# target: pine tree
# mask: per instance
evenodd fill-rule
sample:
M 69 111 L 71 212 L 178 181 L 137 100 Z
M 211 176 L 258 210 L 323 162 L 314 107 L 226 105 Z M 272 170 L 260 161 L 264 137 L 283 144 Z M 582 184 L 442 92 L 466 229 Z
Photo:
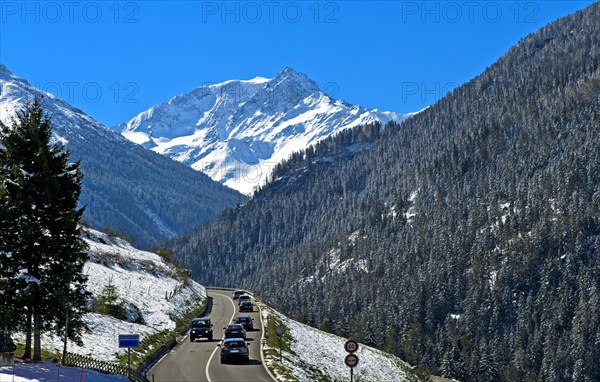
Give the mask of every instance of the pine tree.
M 2 299 L 2 304 L 0 304 L 0 330 L 13 331 L 18 330 L 19 315 L 24 311 L 18 307 L 16 296 L 16 278 L 18 275 L 18 268 L 16 267 L 14 254 L 12 250 L 18 237 L 15 233 L 11 217 L 10 208 L 4 208 L 9 206 L 8 199 L 4 188 L 0 188 L 0 287 L 0 295 Z M 0 182 L 3 182 L 4 176 L 0 167 Z
M 321 323 L 320 328 L 320 330 L 327 332 L 331 332 L 331 327 L 328 319 L 326 319 Z
M 108 283 L 103 289 L 101 293 L 98 298 L 97 304 L 98 304 L 97 312 L 106 315 L 114 317 L 119 319 L 126 320 L 127 318 L 126 312 L 124 304 L 119 295 L 116 287 L 113 283 L 111 278 Z
M 397 345 L 394 333 L 392 329 L 388 328 L 386 335 L 386 341 L 383 348 L 383 351 L 393 354 L 395 353 L 397 349 Z
M 479 371 L 478 375 L 481 382 L 490 382 L 497 381 L 499 376 L 498 367 L 497 356 L 495 350 L 488 351 L 488 347 L 484 347 L 479 364 Z
M 454 374 L 454 371 L 452 363 L 451 355 L 452 355 L 450 351 L 443 356 L 439 370 L 440 376 L 447 378 L 452 378 Z
M 366 345 L 371 346 L 376 346 L 377 343 L 376 336 L 375 332 L 371 323 L 372 322 L 367 322 L 367 326 L 366 327 L 364 341 Z
M 16 275 L 9 281 L 8 289 L 16 292 L 10 308 L 25 312 L 20 319 L 27 338 L 24 356 L 31 356 L 31 337 L 33 333 L 34 360 L 41 360 L 41 336 L 43 332 L 52 330 L 62 335 L 67 324 L 68 338 L 79 341 L 83 315 L 86 311 L 88 293 L 84 288 L 86 280 L 82 272 L 87 257 L 85 243 L 80 236 L 79 224 L 83 210 L 76 207 L 81 190 L 81 174 L 78 163 L 69 163 L 69 153 L 60 146 L 52 143 L 52 121 L 44 112 L 40 99 L 30 103 L 12 119 L 10 126 L 1 125 L 0 148 L 0 166 L 2 170 L 1 203 L 5 212 L 0 221 L 11 222 L 11 227 L 7 228 L 4 222 L 0 224 L 2 254 L 11 253 L 14 269 L 8 271 Z
M 465 377 L 466 373 L 466 366 L 459 349 L 457 345 L 453 345 L 451 350 L 446 353 L 443 358 L 441 363 L 440 372 L 443 377 L 456 379 L 461 380 Z

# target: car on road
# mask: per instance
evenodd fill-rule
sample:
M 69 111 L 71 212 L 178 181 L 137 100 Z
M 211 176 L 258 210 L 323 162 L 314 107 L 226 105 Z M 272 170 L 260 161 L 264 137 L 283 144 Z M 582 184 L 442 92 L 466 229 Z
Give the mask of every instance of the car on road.
M 232 295 L 233 295 L 233 299 L 235 300 L 239 298 L 240 296 L 245 294 L 245 291 L 241 290 L 235 290 Z
M 240 312 L 253 312 L 253 306 L 251 302 L 249 301 L 245 301 L 240 304 L 239 309 Z
M 190 333 L 190 341 L 193 342 L 199 338 L 207 338 L 209 342 L 213 340 L 213 325 L 211 322 L 210 318 L 206 317 L 196 318 L 192 320 L 191 328 Z
M 239 295 L 238 301 L 238 305 L 241 305 L 242 302 L 247 301 L 251 302 L 251 296 L 245 294 L 240 296 Z
M 242 325 L 238 324 L 230 324 L 223 328 L 225 330 L 224 334 L 224 338 L 241 338 L 245 339 L 246 337 L 246 331 Z
M 235 323 L 238 324 L 242 325 L 246 331 L 250 331 L 254 330 L 254 319 L 253 319 L 249 316 L 240 316 L 235 319 Z
M 250 344 L 245 342 L 245 338 L 227 338 L 218 346 L 221 348 L 220 357 L 221 363 L 225 363 L 235 361 L 249 362 L 249 351 L 248 347 Z

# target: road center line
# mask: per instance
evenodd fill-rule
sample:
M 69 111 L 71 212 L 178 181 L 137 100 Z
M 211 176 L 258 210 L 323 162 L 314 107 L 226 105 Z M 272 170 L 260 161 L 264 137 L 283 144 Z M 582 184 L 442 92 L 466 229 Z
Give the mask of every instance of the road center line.
M 219 347 L 215 347 L 215 348 L 210 356 L 206 365 L 205 371 L 205 375 L 208 382 L 212 382 L 212 381 L 209 374 L 209 368 L 213 358 L 215 354 Z M 221 296 L 226 298 L 231 302 L 233 309 L 233 313 L 229 321 L 230 322 L 232 322 L 235 316 L 236 312 L 236 310 L 234 302 L 229 296 L 218 294 Z

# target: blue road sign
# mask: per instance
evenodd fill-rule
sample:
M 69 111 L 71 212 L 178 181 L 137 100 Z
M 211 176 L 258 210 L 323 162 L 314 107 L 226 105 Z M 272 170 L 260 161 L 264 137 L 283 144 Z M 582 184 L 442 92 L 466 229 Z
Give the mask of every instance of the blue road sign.
M 135 334 L 137 335 L 119 335 L 119 347 L 122 348 L 127 348 L 138 347 L 139 345 L 139 335 Z

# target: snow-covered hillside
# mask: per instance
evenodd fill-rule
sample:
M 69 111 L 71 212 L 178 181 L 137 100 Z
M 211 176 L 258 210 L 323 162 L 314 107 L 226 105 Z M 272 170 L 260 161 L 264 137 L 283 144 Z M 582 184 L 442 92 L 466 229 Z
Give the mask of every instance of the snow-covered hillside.
M 151 152 L 131 142 L 60 98 L 41 91 L 13 73 L 5 66 L 0 63 L 0 122 L 10 124 L 11 118 L 29 102 L 38 97 L 45 111 L 52 116 L 54 141 L 65 145 L 71 153 L 71 159 L 81 161 L 81 168 L 84 175 L 80 206 L 87 206 L 83 218 L 95 228 L 102 229 L 107 226 L 122 230 L 129 236 L 137 237 L 136 245 L 147 248 L 175 235 L 184 233 L 214 216 L 226 208 L 234 205 L 244 199 L 240 194 L 213 181 L 206 176 L 183 165 Z
M 278 360 L 279 348 L 269 353 L 270 347 L 266 347 L 267 354 L 271 354 L 266 360 L 268 366 L 279 380 L 286 381 L 312 382 L 316 380 L 336 382 L 349 380 L 349 369 L 344 363 L 344 359 L 347 354 L 344 349 L 345 339 L 299 323 L 268 307 L 261 304 L 264 319 L 273 318 L 283 325 L 291 336 L 290 351 L 283 351 L 283 364 Z M 411 367 L 400 359 L 392 355 L 361 344 L 357 353 L 360 360 L 358 366 L 354 368 L 354 376 L 356 381 L 365 382 L 396 382 L 419 381 L 418 377 L 413 373 Z
M 84 268 L 84 273 L 88 275 L 87 289 L 97 298 L 108 284 L 115 286 L 120 299 L 126 305 L 130 321 L 136 321 L 137 315 L 141 314 L 144 324 L 123 321 L 96 313 L 88 313 L 83 320 L 89 329 L 83 333 L 83 347 L 69 342 L 68 351 L 104 360 L 115 360 L 116 353 L 125 351 L 118 348 L 118 334 L 139 334 L 143 337 L 161 330 L 176 328 L 171 316 L 181 316 L 187 310 L 200 304 L 206 297 L 206 291 L 201 285 L 191 280 L 185 280 L 180 277 L 173 266 L 166 264 L 157 254 L 136 249 L 124 240 L 90 229 L 84 229 L 84 236 L 89 248 L 90 258 Z M 62 352 L 62 339 L 55 336 L 45 335 L 43 339 L 43 347 Z
M 125 137 L 154 151 L 184 163 L 220 182 L 243 193 L 250 194 L 255 187 L 264 183 L 274 166 L 295 151 L 301 150 L 342 129 L 377 121 L 384 123 L 393 120 L 400 122 L 408 116 L 390 112 L 381 112 L 333 99 L 320 90 L 316 83 L 303 74 L 287 68 L 271 79 L 259 77 L 249 80 L 233 80 L 218 84 L 200 87 L 189 93 L 172 98 L 169 102 L 155 106 L 141 113 L 129 121 L 116 127 Z

